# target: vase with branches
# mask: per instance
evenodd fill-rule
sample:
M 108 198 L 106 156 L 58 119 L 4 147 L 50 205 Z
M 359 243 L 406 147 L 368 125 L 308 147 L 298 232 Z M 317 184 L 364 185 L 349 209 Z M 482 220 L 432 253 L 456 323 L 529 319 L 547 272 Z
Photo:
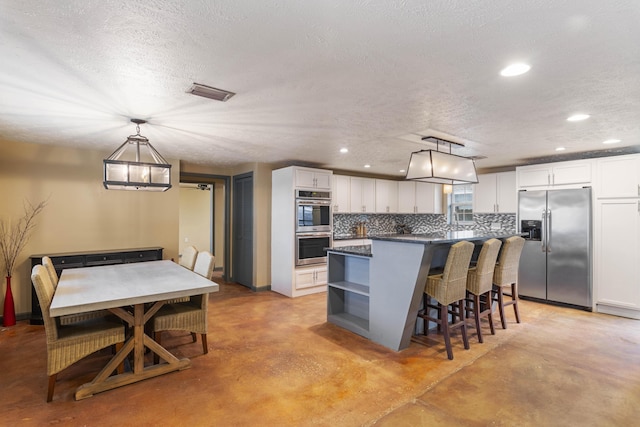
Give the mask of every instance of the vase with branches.
M 23 215 L 14 221 L 8 221 L 4 219 L 0 219 L 0 255 L 3 262 L 6 275 L 6 288 L 3 317 L 3 326 L 11 326 L 15 325 L 15 309 L 11 289 L 11 279 L 15 266 L 18 257 L 28 242 L 31 234 L 36 225 L 35 219 L 42 211 L 46 205 L 46 200 L 35 205 L 26 200 L 23 205 Z

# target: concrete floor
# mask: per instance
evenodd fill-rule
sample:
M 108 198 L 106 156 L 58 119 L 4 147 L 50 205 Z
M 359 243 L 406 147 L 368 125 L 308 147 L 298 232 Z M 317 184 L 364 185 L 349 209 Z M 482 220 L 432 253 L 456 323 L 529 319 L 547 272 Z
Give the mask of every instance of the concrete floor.
M 192 368 L 95 395 L 87 400 L 74 401 L 75 388 L 91 379 L 110 356 L 108 351 L 98 352 L 59 374 L 53 402 L 45 403 L 47 379 L 44 328 L 23 322 L 0 331 L 0 425 L 123 426 L 424 426 L 429 425 L 486 426 L 627 426 L 640 424 L 640 321 L 521 301 L 522 324 L 516 324 L 511 310 L 507 331 L 498 327 L 496 336 L 491 336 L 485 323 L 485 344 L 479 344 L 472 328 L 470 350 L 464 351 L 458 335 L 454 336 L 454 361 L 447 360 L 441 336 L 429 336 L 428 346 L 413 342 L 407 350 L 394 352 L 326 322 L 325 293 L 294 299 L 270 292 L 253 293 L 242 286 L 221 282 L 221 292 L 210 296 L 209 354 L 203 356 L 200 342 L 193 344 L 186 333 L 166 333 L 162 343 L 178 356 L 192 358 Z

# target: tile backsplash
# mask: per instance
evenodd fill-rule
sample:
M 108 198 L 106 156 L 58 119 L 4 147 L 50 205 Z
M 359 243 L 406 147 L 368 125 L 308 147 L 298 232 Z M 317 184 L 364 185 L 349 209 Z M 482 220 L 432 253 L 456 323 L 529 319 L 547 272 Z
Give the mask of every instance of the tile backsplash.
M 496 229 L 516 231 L 516 214 L 489 213 L 491 214 L 473 214 L 474 223 L 467 225 L 448 224 L 444 214 L 333 214 L 333 231 L 335 236 L 348 235 L 355 235 L 358 224 L 365 223 L 368 235 L 398 233 L 403 225 L 413 234 L 443 231 L 473 229 L 490 231 Z

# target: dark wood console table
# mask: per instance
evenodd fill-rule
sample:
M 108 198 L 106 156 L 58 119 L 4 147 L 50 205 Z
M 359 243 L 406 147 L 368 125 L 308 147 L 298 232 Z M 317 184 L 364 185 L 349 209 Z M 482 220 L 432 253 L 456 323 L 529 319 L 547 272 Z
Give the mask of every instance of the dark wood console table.
M 79 253 L 69 253 L 47 254 L 33 255 L 30 257 L 31 263 L 31 267 L 42 263 L 42 256 L 49 256 L 59 277 L 63 269 L 72 268 L 98 266 L 138 262 L 163 260 L 163 247 L 151 247 L 144 248 L 113 250 L 91 251 Z M 32 285 L 32 295 L 30 324 L 35 325 L 43 324 L 42 313 L 34 287 Z

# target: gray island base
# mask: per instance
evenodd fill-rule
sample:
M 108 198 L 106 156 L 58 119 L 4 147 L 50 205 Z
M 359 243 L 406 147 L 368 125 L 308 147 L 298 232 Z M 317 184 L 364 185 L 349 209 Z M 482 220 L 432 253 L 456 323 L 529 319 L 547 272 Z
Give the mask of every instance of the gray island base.
M 410 235 L 394 235 L 371 238 L 372 246 L 335 248 L 328 250 L 328 272 L 327 317 L 328 321 L 396 351 L 408 348 L 415 329 L 417 314 L 421 306 L 425 283 L 430 269 L 444 265 L 450 246 L 458 241 L 467 240 L 476 244 L 476 254 L 483 242 L 491 238 L 504 239 L 519 234 L 512 232 L 482 232 L 469 230 L 464 231 Z

